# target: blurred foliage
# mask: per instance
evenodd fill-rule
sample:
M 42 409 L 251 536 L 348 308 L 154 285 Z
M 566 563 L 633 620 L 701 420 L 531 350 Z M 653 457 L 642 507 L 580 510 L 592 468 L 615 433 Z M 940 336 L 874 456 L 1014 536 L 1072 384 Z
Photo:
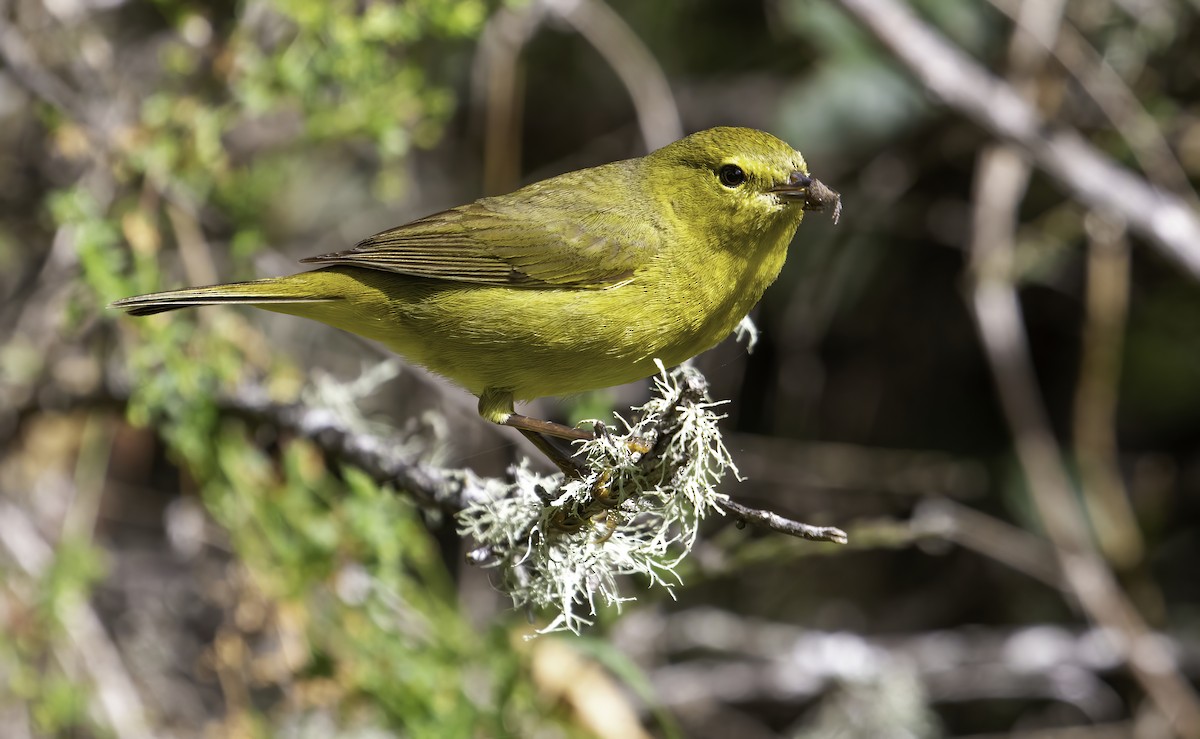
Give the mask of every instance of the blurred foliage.
M 8 616 L 9 627 L 0 634 L 0 663 L 6 667 L 8 687 L 14 697 L 28 702 L 32 723 L 46 735 L 103 729 L 88 716 L 87 705 L 92 696 L 89 687 L 77 677 L 78 666 L 63 656 L 63 646 L 70 639 L 64 621 L 70 619 L 72 609 L 87 598 L 92 588 L 108 574 L 103 566 L 103 553 L 84 540 L 60 539 L 47 568 L 36 577 L 24 582 L 18 569 L 6 563 L 0 566 L 0 575 L 9 586 L 9 598 L 17 594 L 23 609 Z
M 267 673 L 266 680 L 310 698 L 300 709 L 328 711 L 346 725 L 381 725 L 416 736 L 456 736 L 526 734 L 534 726 L 553 723 L 523 674 L 527 668 L 521 650 L 513 650 L 512 635 L 505 628 L 477 629 L 458 611 L 454 590 L 436 544 L 411 504 L 349 469 L 344 476 L 330 475 L 318 450 L 298 440 L 285 448 L 280 470 L 240 432 L 222 434 L 216 456 L 223 474 L 204 488 L 207 509 L 231 534 L 232 543 L 260 591 L 276 612 L 277 627 L 300 639 L 306 652 L 296 664 L 276 664 L 274 673 L 251 667 L 248 674 Z M 227 669 L 246 669 L 234 663 Z
M 222 733 L 267 736 L 283 725 L 300 732 L 394 730 L 417 736 L 529 735 L 559 727 L 553 735 L 575 735 L 575 730 L 540 699 L 527 675 L 527 652 L 505 623 L 483 630 L 463 618 L 439 547 L 410 503 L 352 471 L 331 471 L 314 448 L 298 439 L 280 445 L 277 459 L 261 451 L 241 425 L 222 420 L 213 399 L 254 377 L 268 377 L 274 392 L 294 397 L 300 377 L 287 361 L 263 351 L 261 333 L 231 314 L 178 321 L 149 321 L 122 327 L 122 364 L 133 380 L 128 412 L 134 424 L 152 426 L 198 489 L 212 518 L 226 530 L 246 580 L 243 604 L 259 602 L 266 613 L 220 627 L 205 665 L 224 685 L 242 683 L 256 695 L 287 692 L 288 702 L 239 699 L 234 688 Z M 247 3 L 234 18 L 193 3 L 159 1 L 151 14 L 143 7 L 122 8 L 121 15 L 154 25 L 152 58 L 161 64 L 149 78 L 113 78 L 123 99 L 109 112 L 128 117 L 115 123 L 99 116 L 74 118 L 42 102 L 47 137 L 78 178 L 46 195 L 45 205 L 52 227 L 68 234 L 86 292 L 76 292 L 62 327 L 68 333 L 87 330 L 99 307 L 118 297 L 163 286 L 172 249 L 209 249 L 188 240 L 199 225 L 226 240 L 242 265 L 265 241 L 263 217 L 295 171 L 290 159 L 327 150 L 358 159 L 371 171 L 377 198 L 393 202 L 409 183 L 403 164 L 413 148 L 435 145 L 454 105 L 447 83 L 459 51 L 479 30 L 489 8 L 477 0 L 361 4 L 312 0 Z M 52 565 L 36 583 L 25 630 L 7 631 L 1 644 L 15 697 L 27 700 L 37 733 L 109 732 L 86 711 L 94 690 L 80 674 L 53 667 L 55 645 L 66 638 L 57 615 L 60 601 L 83 598 L 104 573 L 97 566 L 102 549 L 61 540 Z M 100 27 L 115 33 L 115 16 L 96 28 L 86 22 L 53 27 L 60 40 L 94 40 Z

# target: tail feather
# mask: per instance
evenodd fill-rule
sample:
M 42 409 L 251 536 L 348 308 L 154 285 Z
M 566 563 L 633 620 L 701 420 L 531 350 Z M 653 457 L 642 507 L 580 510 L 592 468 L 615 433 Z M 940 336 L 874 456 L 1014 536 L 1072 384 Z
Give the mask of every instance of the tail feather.
M 334 296 L 325 296 L 304 291 L 302 286 L 286 284 L 280 279 L 270 279 L 175 290 L 130 297 L 115 301 L 110 306 L 124 311 L 133 316 L 146 316 L 188 307 L 222 304 L 269 304 L 326 302 L 339 299 Z

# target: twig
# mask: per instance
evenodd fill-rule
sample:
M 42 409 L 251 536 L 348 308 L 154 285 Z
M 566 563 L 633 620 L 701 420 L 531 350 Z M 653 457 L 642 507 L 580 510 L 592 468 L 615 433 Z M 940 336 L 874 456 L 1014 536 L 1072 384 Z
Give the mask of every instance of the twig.
M 1015 293 L 997 284 L 978 285 L 974 293 L 975 311 L 1006 414 L 1013 429 L 1018 457 L 1029 481 L 1031 493 L 1048 535 L 1054 541 L 1066 583 L 1088 615 L 1097 623 L 1120 635 L 1120 652 L 1147 693 L 1182 736 L 1200 736 L 1200 706 L 1192 689 L 1179 675 L 1173 657 L 1151 633 L 1091 546 L 1078 502 L 1034 390 L 1033 377 Z
M 481 35 L 472 76 L 473 97 L 484 109 L 484 190 L 490 194 L 506 192 L 516 185 L 519 178 L 524 77 L 519 66 L 519 56 L 549 15 L 562 20 L 591 45 L 613 70 L 630 96 L 642 138 L 648 150 L 657 149 L 683 136 L 681 119 L 667 78 L 654 56 L 624 20 L 601 0 L 540 0 L 521 7 L 502 7 L 490 18 Z
M 657 149 L 682 137 L 683 131 L 679 113 L 666 76 L 651 52 L 623 19 L 610 7 L 601 0 L 542 0 L 549 9 L 568 23 L 595 48 L 618 76 L 631 97 L 642 137 L 648 150 Z
M 921 503 L 914 512 L 909 524 L 914 533 L 923 536 L 935 536 L 992 559 L 1014 570 L 1056 589 L 1065 590 L 1067 586 L 1052 547 L 1042 538 L 995 517 L 945 498 L 933 498 Z
M 484 109 L 484 150 L 483 185 L 485 193 L 491 195 L 507 192 L 517 185 L 520 174 L 521 148 L 521 124 L 523 108 L 523 78 L 519 66 L 519 57 L 524 47 L 536 32 L 545 18 L 544 8 L 538 3 L 531 3 L 523 7 L 502 6 L 489 19 L 480 36 L 472 72 L 472 91 L 476 106 Z
M 820 527 L 791 520 L 768 511 L 752 508 L 726 498 L 718 504 L 741 523 L 748 523 L 792 536 L 818 542 L 829 542 L 844 544 L 848 543 L 848 535 L 843 531 L 835 527 Z
M 1129 569 L 1143 558 L 1144 544 L 1118 465 L 1116 420 L 1122 351 L 1129 298 L 1130 264 L 1129 246 L 1123 227 L 1090 213 L 1085 224 L 1088 232 L 1086 310 L 1073 425 L 1074 446 L 1083 490 L 1083 498 L 1101 550 L 1119 569 Z
M 362 469 L 378 483 L 396 485 L 422 501 L 451 514 L 463 509 L 482 486 L 474 477 L 432 466 L 404 456 L 397 445 L 389 443 L 388 439 L 362 433 L 346 426 L 344 422 L 326 410 L 297 404 L 280 404 L 266 399 L 265 394 L 257 392 L 244 392 L 218 400 L 218 406 L 226 412 L 267 422 L 311 440 L 340 460 Z M 788 519 L 768 511 L 725 500 L 720 505 L 741 521 L 781 533 L 814 541 L 846 543 L 848 535 L 834 527 L 818 527 Z
M 1008 84 L 987 72 L 984 68 L 937 33 L 896 0 L 838 0 L 850 13 L 904 64 L 930 92 L 1001 139 L 1019 147 L 1041 168 L 1061 183 L 1075 198 L 1099 211 L 1109 213 L 1126 221 L 1129 227 L 1195 276 L 1200 278 L 1200 218 L 1181 198 L 1157 189 L 1092 146 L 1073 130 L 1052 130 L 1042 116 Z

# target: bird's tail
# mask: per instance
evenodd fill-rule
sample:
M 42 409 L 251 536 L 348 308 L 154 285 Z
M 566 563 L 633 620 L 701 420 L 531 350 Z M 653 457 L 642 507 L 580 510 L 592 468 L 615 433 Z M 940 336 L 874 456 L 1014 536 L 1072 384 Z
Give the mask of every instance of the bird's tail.
M 277 304 L 326 302 L 337 300 L 336 296 L 314 290 L 314 281 L 298 280 L 295 276 L 236 283 L 231 283 L 161 292 L 125 298 L 112 303 L 110 307 L 116 308 L 135 316 L 144 316 L 189 307 L 220 304 L 249 304 L 267 307 Z

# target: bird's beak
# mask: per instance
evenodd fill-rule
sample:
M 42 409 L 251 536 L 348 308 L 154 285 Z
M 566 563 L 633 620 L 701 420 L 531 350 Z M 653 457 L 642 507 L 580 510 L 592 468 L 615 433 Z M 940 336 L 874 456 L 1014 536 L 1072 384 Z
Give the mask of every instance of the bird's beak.
M 839 221 L 841 210 L 841 200 L 840 195 L 816 179 L 802 172 L 797 171 L 790 174 L 787 183 L 773 187 L 769 190 L 785 201 L 800 202 L 805 211 L 822 211 L 831 206 L 833 207 L 832 217 L 835 224 Z

